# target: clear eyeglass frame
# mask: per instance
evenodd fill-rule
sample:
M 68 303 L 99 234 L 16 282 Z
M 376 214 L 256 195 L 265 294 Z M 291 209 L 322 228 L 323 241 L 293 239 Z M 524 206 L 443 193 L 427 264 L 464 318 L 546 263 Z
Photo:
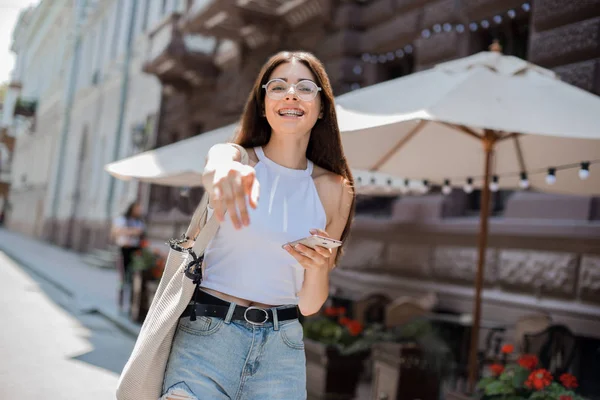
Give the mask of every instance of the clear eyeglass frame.
M 322 89 L 314 82 L 310 80 L 301 80 L 295 84 L 287 82 L 281 79 L 276 78 L 269 81 L 261 87 L 265 89 L 265 91 L 267 96 L 274 100 L 280 100 L 284 98 L 287 93 L 289 93 L 290 88 L 294 88 L 294 92 L 302 101 L 310 101 L 314 100 Z M 280 83 L 286 87 L 279 93 L 271 92 L 268 90 L 268 86 L 275 82 Z M 303 84 L 307 84 L 314 87 L 316 90 L 310 93 L 305 93 L 301 91 L 298 91 L 298 86 Z

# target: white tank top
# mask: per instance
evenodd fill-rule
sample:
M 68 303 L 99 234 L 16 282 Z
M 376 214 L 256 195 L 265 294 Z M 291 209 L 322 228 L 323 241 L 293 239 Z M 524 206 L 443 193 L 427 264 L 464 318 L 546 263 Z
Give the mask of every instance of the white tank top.
M 310 235 L 310 229 L 326 229 L 326 214 L 317 192 L 312 176 L 313 164 L 309 159 L 306 170 L 289 169 L 278 164 L 266 157 L 261 147 L 253 148 L 259 160 L 255 167 L 256 175 L 260 185 L 260 194 L 257 209 L 249 208 L 250 225 L 236 231 L 228 218 L 221 224 L 218 232 L 207 248 L 205 255 L 205 274 L 201 286 L 251 301 L 273 305 L 298 304 L 298 294 L 304 281 L 304 268 L 286 251 L 282 248 L 284 244 Z

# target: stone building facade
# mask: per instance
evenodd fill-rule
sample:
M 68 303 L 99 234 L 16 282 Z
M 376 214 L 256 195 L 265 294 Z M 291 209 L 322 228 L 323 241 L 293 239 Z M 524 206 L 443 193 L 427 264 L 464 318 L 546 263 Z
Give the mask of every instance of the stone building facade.
M 595 94 L 600 94 L 600 0 L 564 2 L 553 0 L 387 0 L 344 1 L 310 0 L 289 2 L 284 0 L 214 1 L 188 0 L 185 11 L 171 22 L 172 42 L 159 55 L 146 60 L 145 71 L 156 75 L 164 85 L 156 145 L 160 146 L 237 121 L 255 78 L 266 58 L 279 50 L 311 50 L 324 62 L 336 95 L 429 68 L 436 64 L 486 50 L 497 39 L 506 54 L 515 55 L 557 72 L 563 80 Z M 598 288 L 600 245 L 598 197 L 526 196 L 512 196 L 497 218 L 492 218 L 484 297 L 484 316 L 509 325 L 526 313 L 549 313 L 555 322 L 566 324 L 585 340 L 600 340 L 600 306 Z M 357 216 L 349 250 L 331 279 L 333 295 L 357 302 L 376 297 L 380 307 L 400 296 L 435 292 L 447 312 L 470 314 L 472 307 L 478 225 L 464 199 L 452 204 L 456 197 L 428 196 L 417 199 L 400 199 L 386 219 Z M 184 198 L 178 189 L 152 186 L 149 205 L 150 235 L 159 238 L 181 235 L 202 190 L 193 190 Z M 199 36 L 215 39 L 214 48 L 194 53 L 183 44 L 186 37 Z M 555 204 L 540 215 L 543 201 Z M 406 215 L 425 215 L 425 220 L 405 219 Z
M 532 2 L 511 0 L 375 0 L 360 1 L 308 0 L 295 2 L 256 0 L 247 2 L 191 0 L 186 2 L 185 11 L 173 19 L 169 28 L 179 39 L 173 40 L 168 51 L 146 60 L 146 71 L 155 74 L 163 83 L 163 106 L 160 112 L 157 145 L 163 145 L 237 121 L 249 91 L 260 68 L 268 56 L 282 49 L 300 49 L 314 52 L 325 64 L 336 95 L 429 68 L 438 63 L 487 50 L 494 39 L 499 40 L 505 54 L 515 55 L 554 70 L 566 81 L 596 94 L 600 93 L 600 40 L 599 35 L 600 1 L 592 0 L 565 4 L 552 0 L 537 0 Z M 151 191 L 150 211 L 160 219 L 175 209 L 187 213 L 189 200 L 179 198 L 178 190 L 154 186 Z M 193 52 L 183 44 L 186 38 L 201 36 L 215 40 L 214 48 Z M 197 199 L 200 193 L 192 190 L 192 200 Z

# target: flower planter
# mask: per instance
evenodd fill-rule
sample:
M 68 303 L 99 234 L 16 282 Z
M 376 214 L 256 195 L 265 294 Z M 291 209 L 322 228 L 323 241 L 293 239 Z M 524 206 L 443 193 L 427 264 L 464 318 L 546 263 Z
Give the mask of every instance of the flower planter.
M 367 351 L 350 355 L 341 355 L 335 347 L 326 345 L 309 339 L 304 339 L 307 364 L 307 391 L 309 400 L 349 400 L 354 399 L 357 386 L 359 381 L 359 377 L 363 369 L 363 362 L 371 353 Z

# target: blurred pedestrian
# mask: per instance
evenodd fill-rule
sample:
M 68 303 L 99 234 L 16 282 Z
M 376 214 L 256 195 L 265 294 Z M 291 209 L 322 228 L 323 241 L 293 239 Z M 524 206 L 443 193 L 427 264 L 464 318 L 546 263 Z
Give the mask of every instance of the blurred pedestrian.
M 343 241 L 349 230 L 354 197 L 352 176 L 343 152 L 331 85 L 322 64 L 314 55 L 304 52 L 281 52 L 270 58 L 261 70 L 246 104 L 234 145 L 220 144 L 210 149 L 202 180 L 221 228 L 205 251 L 205 278 L 196 288 L 193 301 L 181 315 L 166 368 L 161 399 L 223 398 L 266 399 L 306 399 L 306 370 L 302 328 L 298 316 L 317 313 L 329 295 L 328 276 L 335 263 L 338 249 L 316 246 L 292 245 L 288 243 L 310 236 L 326 237 L 318 243 Z M 249 165 L 241 164 L 243 151 L 248 153 Z
M 124 308 L 124 296 L 125 288 L 128 287 L 131 294 L 131 287 L 132 277 L 131 264 L 134 253 L 141 248 L 141 244 L 145 229 L 145 225 L 142 219 L 141 207 L 136 201 L 129 205 L 125 214 L 114 219 L 111 231 L 111 235 L 115 243 L 119 249 L 119 253 L 117 259 L 117 267 L 120 279 L 118 291 L 118 306 L 122 312 Z

